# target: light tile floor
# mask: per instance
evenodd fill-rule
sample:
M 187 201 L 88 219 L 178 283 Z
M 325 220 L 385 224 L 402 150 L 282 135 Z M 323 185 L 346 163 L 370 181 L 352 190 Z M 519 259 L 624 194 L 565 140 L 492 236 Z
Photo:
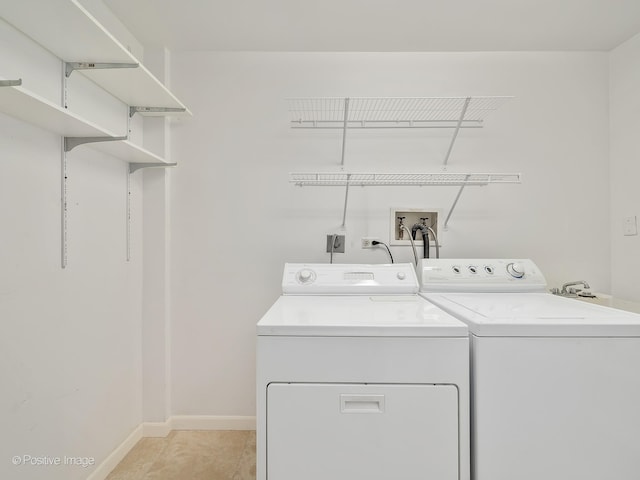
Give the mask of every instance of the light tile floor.
M 256 438 L 255 431 L 174 431 L 164 438 L 142 438 L 109 475 L 106 480 L 254 480 L 256 476 Z

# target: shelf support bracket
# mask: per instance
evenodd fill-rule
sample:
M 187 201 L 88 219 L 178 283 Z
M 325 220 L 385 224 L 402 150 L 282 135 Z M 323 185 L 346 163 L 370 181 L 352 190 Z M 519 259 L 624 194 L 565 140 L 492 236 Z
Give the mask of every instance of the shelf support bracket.
M 127 140 L 129 136 L 122 136 L 118 137 L 64 137 L 64 151 L 68 152 L 77 146 L 84 144 L 111 141 L 120 141 Z
M 350 180 L 351 174 L 347 174 L 345 193 L 345 194 L 342 223 L 341 227 L 344 228 L 346 225 L 346 217 L 348 201 L 348 197 L 350 185 Z
M 447 230 L 449 220 L 456 206 L 463 191 L 466 186 L 466 183 L 463 183 L 460 187 L 460 188 L 449 211 L 447 216 L 443 225 L 444 230 Z M 465 178 L 465 182 L 469 179 L 470 175 L 466 175 Z
M 344 111 L 343 134 L 342 148 L 341 157 L 341 166 L 344 167 L 345 157 L 346 144 L 348 125 L 349 107 L 349 103 L 350 99 L 347 97 L 344 101 Z
M 105 69 L 128 68 L 135 68 L 139 67 L 139 63 L 105 63 L 83 62 L 64 62 L 65 77 L 69 78 L 73 71 L 78 70 L 92 70 Z
M 129 106 L 129 118 L 133 117 L 137 113 L 181 113 L 186 111 L 186 108 L 174 107 L 155 107 L 133 106 Z
M 9 87 L 18 86 L 22 85 L 22 79 L 17 79 L 15 80 L 0 80 L 0 87 Z
M 172 167 L 177 165 L 177 163 L 162 163 L 159 162 L 155 163 L 129 163 L 129 173 L 131 174 L 138 170 L 146 168 L 153 168 Z
M 445 157 L 443 165 L 446 167 L 456 140 L 460 129 L 465 117 L 469 104 L 471 100 L 471 97 L 466 97 L 461 113 L 454 131 L 448 150 Z

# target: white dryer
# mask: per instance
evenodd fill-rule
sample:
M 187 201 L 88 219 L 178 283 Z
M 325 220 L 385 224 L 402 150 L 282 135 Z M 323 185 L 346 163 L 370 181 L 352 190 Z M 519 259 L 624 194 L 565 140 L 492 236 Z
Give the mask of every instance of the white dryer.
M 472 452 L 472 479 L 477 480 L 639 480 L 640 473 L 640 315 L 560 297 L 547 292 L 544 276 L 531 260 L 446 259 L 424 259 L 418 267 L 422 296 L 469 325 L 471 358 Z
M 468 330 L 464 324 L 417 295 L 418 282 L 412 265 L 286 264 L 283 277 L 283 294 L 257 324 L 257 480 L 371 480 L 408 479 L 469 480 L 469 383 Z

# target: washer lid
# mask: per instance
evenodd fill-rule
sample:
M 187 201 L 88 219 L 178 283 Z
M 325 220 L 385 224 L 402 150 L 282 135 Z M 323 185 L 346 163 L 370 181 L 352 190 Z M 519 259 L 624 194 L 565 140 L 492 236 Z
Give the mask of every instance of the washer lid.
M 390 296 L 366 296 L 281 296 L 257 324 L 257 335 L 296 336 L 364 336 L 401 337 L 468 337 L 468 329 L 466 325 L 417 295 Z
M 546 336 L 553 337 L 584 336 L 588 337 L 601 336 L 640 336 L 640 315 L 607 307 L 587 303 L 546 293 L 482 293 L 476 294 L 449 293 L 445 294 L 425 294 L 426 298 L 469 325 L 470 332 L 477 336 Z

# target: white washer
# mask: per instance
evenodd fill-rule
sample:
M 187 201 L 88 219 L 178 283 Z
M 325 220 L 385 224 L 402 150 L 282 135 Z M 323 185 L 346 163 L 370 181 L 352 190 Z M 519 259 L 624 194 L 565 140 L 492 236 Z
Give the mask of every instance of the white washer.
M 469 480 L 469 356 L 468 329 L 464 324 L 417 295 L 418 282 L 412 265 L 286 264 L 283 277 L 283 294 L 257 324 L 257 480 L 366 480 L 413 479 Z
M 640 473 L 640 315 L 560 297 L 547 292 L 544 276 L 531 260 L 443 259 L 424 259 L 418 268 L 422 295 L 469 326 L 471 344 L 472 476 L 473 480 L 639 480 Z

